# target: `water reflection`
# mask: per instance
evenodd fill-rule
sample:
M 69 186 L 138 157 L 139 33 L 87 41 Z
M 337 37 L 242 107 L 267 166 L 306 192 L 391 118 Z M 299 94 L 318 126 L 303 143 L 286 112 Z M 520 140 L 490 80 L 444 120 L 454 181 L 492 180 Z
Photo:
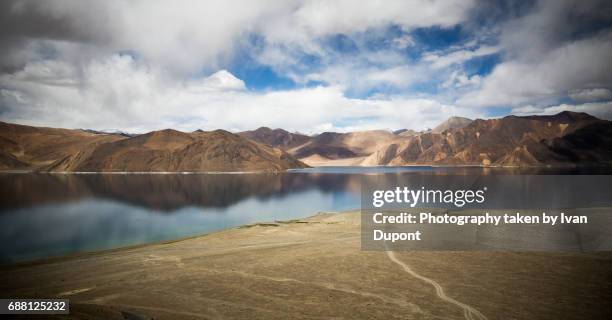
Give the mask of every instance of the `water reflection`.
M 203 208 L 225 208 L 248 198 L 263 200 L 274 198 L 281 198 L 312 189 L 325 193 L 343 191 L 359 193 L 359 177 L 355 175 L 342 175 L 315 173 L 294 173 L 292 174 L 126 174 L 21 174 L 0 175 L 0 193 L 2 197 L 0 205 L 2 209 L 35 206 L 44 204 L 70 202 L 91 198 L 112 200 L 156 210 L 170 212 L 188 206 L 197 206 Z
M 475 176 L 504 175 L 558 175 L 609 174 L 609 169 L 595 169 L 507 168 L 455 167 L 436 167 L 416 166 L 414 167 L 327 167 L 295 170 L 284 174 L 12 174 L 0 173 L 0 214 L 6 209 L 37 206 L 42 204 L 63 203 L 86 199 L 107 199 L 157 210 L 170 212 L 186 206 L 196 206 L 204 208 L 225 208 L 248 198 L 256 198 L 261 200 L 290 196 L 303 191 L 314 189 L 326 193 L 333 193 L 339 191 L 360 193 L 360 178 L 364 175 L 382 175 L 385 180 L 393 180 L 397 177 L 411 175 L 421 180 L 422 176 L 470 175 Z
M 471 175 L 492 177 L 535 172 L 474 168 L 440 168 L 420 167 L 404 168 L 382 167 L 378 168 L 324 168 L 301 170 L 283 174 L 50 174 L 0 174 L 0 263 L 5 263 L 84 251 L 97 250 L 185 237 L 249 223 L 300 218 L 321 211 L 339 211 L 360 208 L 361 178 L 372 175 L 380 176 L 388 186 L 398 181 L 398 177 L 409 176 L 411 182 L 418 183 L 424 176 Z M 605 188 L 596 192 L 585 192 L 609 200 L 609 189 Z M 583 172 L 537 171 L 538 174 L 579 174 Z
M 255 222 L 293 219 L 307 216 L 320 211 L 335 211 L 357 209 L 360 203 L 360 176 L 313 173 L 294 173 L 290 174 L 220 174 L 216 175 L 150 174 L 131 174 L 127 175 L 109 174 L 1 174 L 0 180 L 0 262 L 8 262 L 60 255 L 76 252 L 97 250 L 184 237 Z

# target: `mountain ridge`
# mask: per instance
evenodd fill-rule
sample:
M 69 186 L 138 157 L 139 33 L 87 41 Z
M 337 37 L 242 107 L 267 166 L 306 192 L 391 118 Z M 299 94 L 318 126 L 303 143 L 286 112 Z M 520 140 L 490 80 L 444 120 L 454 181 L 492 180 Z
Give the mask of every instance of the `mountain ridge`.
M 171 129 L 166 129 L 129 137 L 120 135 L 91 133 L 81 130 L 42 128 L 12 124 L 1 122 L 0 127 L 0 144 L 2 148 L 0 155 L 0 168 L 4 170 L 11 169 L 25 169 L 43 171 L 90 172 L 175 172 L 190 171 L 197 172 L 220 171 L 283 171 L 293 168 L 302 168 L 307 166 L 282 150 L 258 143 L 224 130 L 187 133 Z
M 372 130 L 343 133 L 327 132 L 312 136 L 264 127 L 235 134 L 224 130 L 183 132 L 171 129 L 160 130 L 133 136 L 77 130 L 27 126 L 0 122 L 0 170 L 25 169 L 47 171 L 171 171 L 281 171 L 313 165 L 351 165 L 372 166 L 443 165 L 520 166 L 549 166 L 612 165 L 612 125 L 610 121 L 599 119 L 588 114 L 565 111 L 554 115 L 520 116 L 510 115 L 502 118 L 470 120 L 466 118 L 452 117 L 433 130 L 418 132 L 408 130 L 397 133 L 385 130 Z
M 397 143 L 388 144 L 363 160 L 363 165 L 416 165 L 420 164 L 449 165 L 545 166 L 552 165 L 564 166 L 571 165 L 611 165 L 612 159 L 606 151 L 612 148 L 612 143 L 597 138 L 592 130 L 582 131 L 576 139 L 568 139 L 579 130 L 593 126 L 599 126 L 597 132 L 609 132 L 612 123 L 586 114 L 563 112 L 556 115 L 529 117 L 507 116 L 503 118 L 484 120 L 479 118 L 463 128 L 444 131 L 440 133 L 428 132 Z M 595 152 L 588 158 L 570 157 L 571 152 L 570 147 L 587 146 L 586 141 L 598 142 L 586 148 L 583 152 Z
M 301 145 L 307 142 L 312 138 L 309 136 L 297 133 L 291 133 L 283 129 L 278 128 L 276 129 L 271 129 L 268 127 L 261 127 L 255 130 L 239 132 L 238 135 L 248 138 L 257 142 L 262 143 L 285 150 Z

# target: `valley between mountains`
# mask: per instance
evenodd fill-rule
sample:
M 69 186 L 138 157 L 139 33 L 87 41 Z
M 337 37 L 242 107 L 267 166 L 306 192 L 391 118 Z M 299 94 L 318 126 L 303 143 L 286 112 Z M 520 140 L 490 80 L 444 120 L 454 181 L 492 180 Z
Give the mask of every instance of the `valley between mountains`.
M 232 133 L 224 130 L 184 132 L 168 129 L 137 135 L 115 132 L 108 133 L 89 130 L 34 127 L 0 122 L 0 169 L 72 172 L 195 172 L 264 171 L 277 172 L 295 168 L 326 165 L 351 166 L 460 165 L 505 166 L 606 166 L 612 165 L 612 122 L 599 119 L 585 113 L 563 112 L 549 116 L 507 116 L 499 119 L 473 120 L 454 116 L 433 129 L 419 132 L 407 129 L 394 131 L 376 130 L 343 133 L 327 132 L 312 136 L 264 127 L 251 131 Z
M 326 132 L 313 137 L 292 133 L 279 129 L 260 128 L 256 130 L 239 133 L 244 137 L 282 149 L 308 165 L 353 165 L 370 166 L 441 165 L 523 166 L 595 166 L 612 164 L 612 122 L 599 119 L 585 113 L 562 112 L 556 115 L 523 117 L 513 116 L 487 120 L 452 117 L 431 130 L 419 132 L 405 129 L 394 132 L 379 130 L 344 133 Z

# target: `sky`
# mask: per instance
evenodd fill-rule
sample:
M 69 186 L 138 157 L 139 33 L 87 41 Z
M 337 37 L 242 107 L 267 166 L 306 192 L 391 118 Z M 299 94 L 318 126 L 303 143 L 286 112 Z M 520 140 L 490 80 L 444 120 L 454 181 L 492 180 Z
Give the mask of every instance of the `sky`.
M 84 1 L 80 0 L 0 1 L 0 120 L 28 125 L 122 131 L 139 133 L 168 128 L 185 131 L 223 129 L 239 132 L 264 126 L 311 134 L 327 131 L 343 132 L 376 129 L 430 129 L 449 117 L 492 118 L 510 115 L 552 114 L 566 110 L 590 113 L 604 119 L 612 119 L 612 2 L 604 0 L 481 1 L 465 0 L 362 1 L 347 0 L 219 1 L 157 1 L 135 0 Z

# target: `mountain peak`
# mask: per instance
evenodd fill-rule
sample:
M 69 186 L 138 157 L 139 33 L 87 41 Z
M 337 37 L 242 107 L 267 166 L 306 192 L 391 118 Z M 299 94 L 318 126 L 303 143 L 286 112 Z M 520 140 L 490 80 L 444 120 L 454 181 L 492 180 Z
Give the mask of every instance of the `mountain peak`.
M 258 129 L 251 131 L 257 134 L 289 134 L 289 132 L 285 130 L 280 128 L 272 129 L 269 127 L 264 126 L 257 128 Z
M 468 125 L 474 121 L 468 118 L 456 116 L 451 116 L 445 121 L 440 124 L 433 129 L 432 128 L 432 133 L 441 133 L 447 130 L 454 129 L 460 129 Z
M 229 135 L 234 136 L 236 135 L 226 130 L 222 129 L 217 129 L 211 132 L 214 134 L 223 135 Z
M 283 129 L 278 128 L 276 129 L 272 129 L 268 127 L 261 127 L 255 130 L 240 132 L 239 135 L 257 142 L 280 148 L 286 150 L 303 144 L 309 141 L 311 137 L 297 133 L 291 133 Z

